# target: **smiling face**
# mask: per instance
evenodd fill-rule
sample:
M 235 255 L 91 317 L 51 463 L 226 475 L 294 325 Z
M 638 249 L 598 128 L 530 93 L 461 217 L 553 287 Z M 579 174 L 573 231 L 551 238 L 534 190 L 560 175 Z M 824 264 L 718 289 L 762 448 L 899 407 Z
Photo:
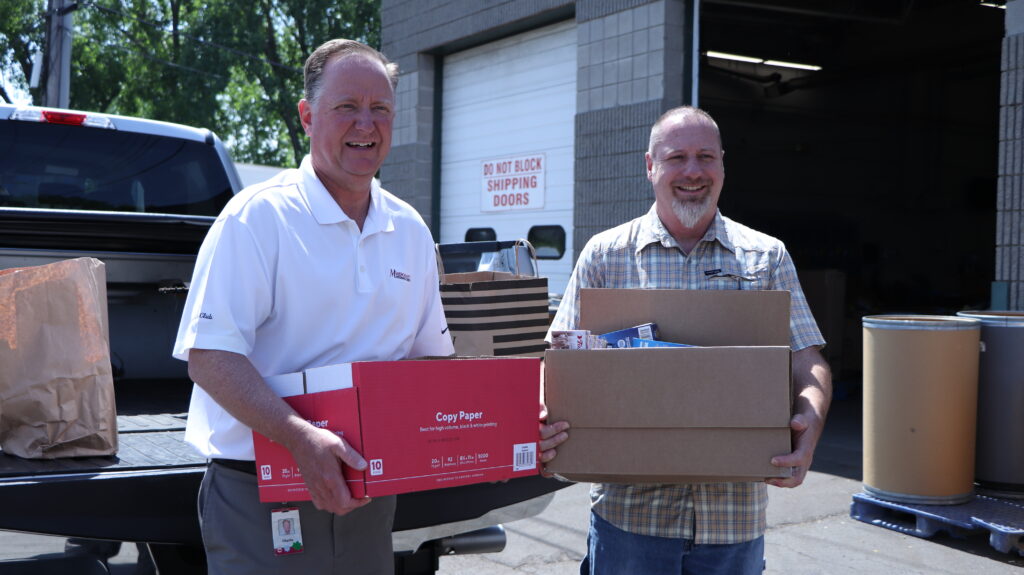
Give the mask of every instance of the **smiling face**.
M 725 176 L 720 136 L 717 127 L 709 120 L 692 112 L 671 116 L 655 127 L 652 133 L 650 148 L 645 156 L 648 176 L 654 188 L 658 215 L 669 231 L 675 234 L 678 229 L 695 230 L 702 235 L 714 217 Z
M 303 99 L 299 104 L 300 117 L 306 133 L 310 138 L 310 150 L 313 169 L 330 192 L 368 193 L 371 181 L 390 151 L 394 110 L 394 91 L 384 66 L 379 62 L 357 53 L 333 58 L 324 66 L 320 88 L 314 102 Z

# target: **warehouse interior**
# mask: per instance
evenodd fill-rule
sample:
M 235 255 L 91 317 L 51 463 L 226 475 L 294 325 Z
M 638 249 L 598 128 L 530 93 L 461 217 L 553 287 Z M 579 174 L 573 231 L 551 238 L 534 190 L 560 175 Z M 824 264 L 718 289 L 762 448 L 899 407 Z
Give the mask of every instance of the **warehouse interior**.
M 952 314 L 963 309 L 990 309 L 994 274 L 1003 10 L 971 0 L 849 0 L 840 2 L 707 0 L 701 5 L 700 30 L 699 104 L 717 119 L 723 134 L 727 178 L 719 207 L 725 215 L 784 240 L 795 260 L 811 304 L 829 342 L 828 355 L 837 375 L 860 371 L 861 316 L 884 313 Z M 794 63 L 821 67 L 817 70 L 788 67 Z M 759 61 L 738 61 L 736 55 Z

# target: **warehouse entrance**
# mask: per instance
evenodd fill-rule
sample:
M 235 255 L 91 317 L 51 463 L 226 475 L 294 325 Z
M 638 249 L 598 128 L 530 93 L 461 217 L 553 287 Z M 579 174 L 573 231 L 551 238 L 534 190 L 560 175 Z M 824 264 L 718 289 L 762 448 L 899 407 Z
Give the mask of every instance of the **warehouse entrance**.
M 860 369 L 861 316 L 895 312 L 944 313 L 988 307 L 994 275 L 1001 50 L 1004 11 L 969 1 L 891 2 L 858 1 L 828 4 L 793 0 L 764 3 L 707 0 L 701 6 L 700 104 L 718 120 L 724 136 L 727 181 L 720 205 L 725 215 L 784 240 L 795 259 L 816 315 L 829 341 L 829 357 L 837 371 Z

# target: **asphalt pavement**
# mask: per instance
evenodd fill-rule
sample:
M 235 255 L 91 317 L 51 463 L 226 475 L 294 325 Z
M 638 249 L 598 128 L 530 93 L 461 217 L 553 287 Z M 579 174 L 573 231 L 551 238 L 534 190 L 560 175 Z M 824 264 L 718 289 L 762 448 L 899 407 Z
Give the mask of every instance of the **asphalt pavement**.
M 941 533 L 930 539 L 918 538 L 852 519 L 850 515 L 852 496 L 862 491 L 862 418 L 860 397 L 854 392 L 848 398 L 835 401 L 812 467 L 803 485 L 794 489 L 769 488 L 768 529 L 766 535 L 766 574 L 793 575 L 970 575 L 1024 574 L 1024 556 L 999 552 L 990 545 L 987 537 L 980 535 L 959 539 Z M 578 564 L 585 551 L 589 500 L 586 485 L 575 485 L 557 493 L 553 502 L 542 515 L 506 525 L 508 543 L 505 550 L 495 554 L 445 557 L 441 559 L 441 573 L 448 575 L 512 574 L 567 575 L 578 573 Z
M 766 573 L 791 575 L 812 574 L 842 575 L 939 574 L 959 575 L 1024 574 L 1024 557 L 1014 553 L 1002 553 L 993 548 L 985 535 L 972 535 L 961 540 L 942 533 L 926 540 L 851 519 L 850 514 L 852 495 L 861 491 L 861 413 L 859 397 L 854 394 L 845 399 L 835 401 L 811 471 L 802 487 L 794 489 L 769 488 L 768 530 L 766 537 Z M 585 549 L 589 506 L 586 485 L 574 485 L 558 492 L 547 510 L 536 517 L 506 524 L 507 546 L 501 553 L 442 557 L 439 572 L 445 575 L 568 575 L 576 573 Z M 63 551 L 63 539 L 0 532 L 0 560 Z M 112 574 L 123 575 L 133 574 L 136 552 L 135 546 L 127 543 L 110 563 Z

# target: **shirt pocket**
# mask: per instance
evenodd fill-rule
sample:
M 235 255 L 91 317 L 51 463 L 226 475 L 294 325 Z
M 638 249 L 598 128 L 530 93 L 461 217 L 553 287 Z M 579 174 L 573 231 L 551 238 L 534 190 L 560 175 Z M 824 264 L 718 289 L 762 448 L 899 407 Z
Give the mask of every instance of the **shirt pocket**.
M 746 263 L 737 261 L 729 261 L 723 263 L 721 268 L 704 271 L 705 289 L 720 290 L 768 290 L 769 268 L 766 261 L 759 261 Z

